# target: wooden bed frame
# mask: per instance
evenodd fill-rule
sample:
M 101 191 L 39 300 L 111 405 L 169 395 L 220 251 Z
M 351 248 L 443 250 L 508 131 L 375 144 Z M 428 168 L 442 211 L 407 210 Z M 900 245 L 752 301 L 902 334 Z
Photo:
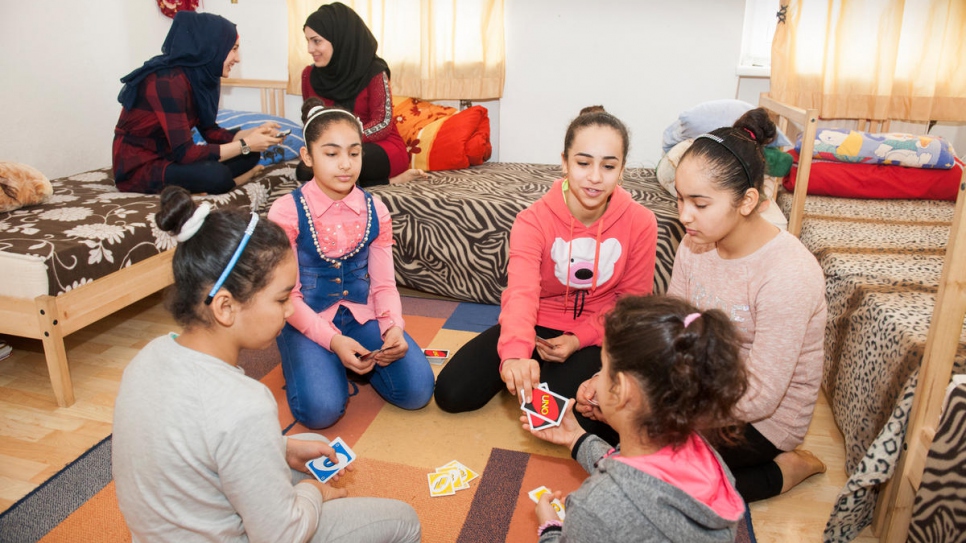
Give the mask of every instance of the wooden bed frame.
M 173 278 L 171 265 L 174 249 L 170 249 L 57 296 L 42 295 L 29 299 L 0 296 L 0 335 L 9 335 L 42 340 L 47 366 L 56 402 L 61 407 L 71 406 L 75 400 L 64 337 L 172 284 Z M 263 113 L 284 116 L 284 82 L 226 79 L 221 84 L 226 87 L 260 88 Z
M 903 447 L 895 472 L 879 496 L 872 528 L 882 542 L 897 543 L 906 540 L 913 505 L 940 417 L 946 388 L 950 381 L 955 357 L 966 312 L 966 267 L 953 264 L 966 262 L 966 223 L 964 217 L 966 202 L 966 172 L 959 189 L 937 295 Z M 775 100 L 763 93 L 758 104 L 779 117 L 778 126 L 787 133 L 789 121 L 804 135 L 788 228 L 796 237 L 801 232 L 812 154 L 818 119 L 818 110 L 798 108 Z M 859 120 L 859 129 L 888 130 L 889 120 Z

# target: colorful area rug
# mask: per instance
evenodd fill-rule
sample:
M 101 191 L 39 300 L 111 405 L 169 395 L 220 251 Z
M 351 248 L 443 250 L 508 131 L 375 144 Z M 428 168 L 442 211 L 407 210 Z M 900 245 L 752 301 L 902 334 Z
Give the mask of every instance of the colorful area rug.
M 433 403 L 418 411 L 406 411 L 387 404 L 367 385 L 350 382 L 352 389 L 345 417 L 322 433 L 329 438 L 341 437 L 357 454 L 356 468 L 336 484 L 349 490 L 350 495 L 396 498 L 413 505 L 422 522 L 423 540 L 428 543 L 534 541 L 537 521 L 527 492 L 542 485 L 568 493 L 579 487 L 586 474 L 565 449 L 539 441 L 520 427 L 518 406 L 508 394 L 499 395 L 480 411 L 455 415 L 442 412 Z M 0 516 L 0 542 L 127 542 L 131 539 L 119 510 L 110 471 L 111 441 L 109 436 Z M 476 334 L 497 322 L 498 307 L 494 306 L 407 297 L 402 297 L 407 331 L 425 348 L 456 350 Z M 240 360 L 248 375 L 261 381 L 272 390 L 279 404 L 280 429 L 290 435 L 310 431 L 294 421 L 285 400 L 283 379 L 276 348 L 246 352 Z M 482 475 L 467 488 L 449 496 L 430 498 L 426 475 L 454 459 Z M 739 533 L 739 542 L 754 542 L 749 518 Z

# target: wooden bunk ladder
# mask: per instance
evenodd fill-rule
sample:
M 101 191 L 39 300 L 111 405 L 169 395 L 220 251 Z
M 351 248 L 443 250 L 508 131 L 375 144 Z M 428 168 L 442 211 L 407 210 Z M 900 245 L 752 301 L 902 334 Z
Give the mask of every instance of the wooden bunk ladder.
M 966 314 L 966 254 L 966 223 L 963 216 L 966 204 L 966 172 L 960 185 L 935 306 L 932 317 L 903 447 L 896 470 L 879 497 L 873 526 L 882 542 L 897 543 L 906 541 L 915 497 L 921 481 L 927 457 L 939 422 L 946 389 L 950 381 L 954 360 Z

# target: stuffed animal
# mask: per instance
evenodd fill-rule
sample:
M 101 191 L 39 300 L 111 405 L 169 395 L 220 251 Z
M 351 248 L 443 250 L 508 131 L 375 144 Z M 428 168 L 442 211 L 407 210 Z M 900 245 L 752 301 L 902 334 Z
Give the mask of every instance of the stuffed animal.
M 52 186 L 47 177 L 33 167 L 13 162 L 0 161 L 0 212 L 7 212 L 26 206 L 43 203 L 53 192 Z

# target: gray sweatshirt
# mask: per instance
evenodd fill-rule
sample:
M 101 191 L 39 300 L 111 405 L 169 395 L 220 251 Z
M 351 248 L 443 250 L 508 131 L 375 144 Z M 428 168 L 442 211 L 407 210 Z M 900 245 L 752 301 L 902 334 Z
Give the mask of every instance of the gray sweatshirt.
M 591 475 L 581 486 L 566 498 L 566 518 L 561 531 L 553 530 L 545 532 L 540 538 L 540 543 L 561 542 L 627 543 L 632 542 L 731 542 L 735 540 L 738 522 L 724 519 L 707 506 L 678 488 L 613 458 L 603 458 L 612 447 L 598 437 L 591 435 L 578 444 L 576 459 Z M 733 485 L 733 478 L 725 466 L 725 470 Z

